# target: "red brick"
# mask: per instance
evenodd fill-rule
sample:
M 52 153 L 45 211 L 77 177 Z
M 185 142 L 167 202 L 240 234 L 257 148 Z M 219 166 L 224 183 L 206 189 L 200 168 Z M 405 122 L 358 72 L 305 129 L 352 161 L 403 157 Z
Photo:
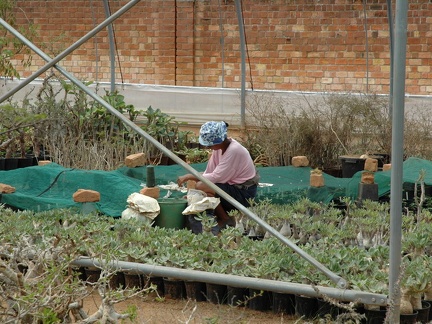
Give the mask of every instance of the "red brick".
M 346 87 L 345 80 L 336 76 L 337 71 L 362 71 L 360 78 L 364 78 L 366 49 L 370 58 L 386 58 L 382 66 L 369 66 L 370 91 L 387 93 L 389 74 L 389 44 L 386 0 L 376 0 L 367 4 L 369 48 L 367 50 L 364 29 L 363 4 L 360 0 L 349 4 L 345 1 L 323 0 L 318 3 L 306 0 L 292 2 L 284 0 L 265 1 L 243 0 L 243 9 L 250 71 L 255 71 L 259 63 L 267 66 L 260 73 L 261 78 L 254 80 L 254 88 L 265 89 L 307 91 L 321 88 L 323 77 L 334 80 L 332 84 L 326 84 L 326 91 L 338 91 Z M 216 1 L 197 2 L 179 1 L 174 11 L 174 1 L 154 0 L 140 3 L 114 22 L 118 54 L 126 57 L 138 56 L 138 60 L 118 59 L 122 62 L 134 62 L 137 70 L 133 73 L 124 70 L 124 83 L 144 82 L 151 84 L 167 84 L 190 85 L 189 73 L 195 73 L 192 78 L 195 86 L 219 86 L 220 79 L 203 77 L 209 75 L 220 76 L 222 62 L 220 20 L 222 16 L 225 47 L 225 59 L 234 65 L 230 70 L 233 75 L 240 75 L 240 48 L 237 18 L 234 1 L 226 1 L 221 5 Z M 40 35 L 35 45 L 50 44 L 60 49 L 68 46 L 105 19 L 103 4 L 95 1 L 90 7 L 88 1 L 64 1 L 60 2 L 40 0 L 17 0 L 17 22 L 26 27 L 29 19 L 39 25 Z M 429 34 L 432 27 L 432 4 L 424 0 L 414 0 L 409 3 L 407 61 L 421 67 L 431 66 L 432 56 L 432 40 Z M 96 78 L 95 63 L 95 40 L 98 52 L 99 81 L 109 81 L 109 44 L 106 28 L 100 33 L 62 61 L 63 65 L 78 78 L 90 80 Z M 432 82 L 430 76 L 420 73 L 407 75 L 407 90 L 414 95 L 428 95 Z M 192 54 L 195 65 L 193 70 L 184 70 L 186 78 L 178 75 L 173 63 L 188 59 Z M 23 78 L 46 63 L 33 55 L 33 67 L 29 69 L 17 64 Z M 225 87 L 240 88 L 240 77 L 226 82 Z M 125 0 L 112 2 L 110 9 L 114 12 L 126 4 Z M 287 74 L 287 68 L 291 73 L 289 82 L 274 76 Z M 143 48 L 143 42 L 148 50 L 155 49 L 154 53 L 134 52 Z M 167 62 L 172 63 L 163 73 L 158 71 L 162 65 L 166 66 Z M 299 72 L 328 71 L 328 75 Z M 64 34 L 64 45 L 59 41 L 52 41 Z M 203 58 L 216 59 L 207 65 Z M 334 58 L 334 60 L 316 60 L 320 57 Z M 140 56 L 153 57 L 144 61 Z M 73 64 L 69 62 L 80 62 L 80 66 Z M 333 56 L 325 55 L 330 52 L 335 52 Z M 293 65 L 286 68 L 286 61 Z M 296 62 L 291 60 L 296 57 L 300 59 Z

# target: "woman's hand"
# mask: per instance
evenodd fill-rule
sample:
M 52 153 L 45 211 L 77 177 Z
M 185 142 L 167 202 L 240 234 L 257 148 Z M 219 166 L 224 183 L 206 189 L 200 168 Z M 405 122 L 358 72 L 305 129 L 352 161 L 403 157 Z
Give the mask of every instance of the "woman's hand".
M 178 177 L 177 182 L 178 186 L 180 187 L 186 182 L 189 180 L 189 175 L 185 175 Z

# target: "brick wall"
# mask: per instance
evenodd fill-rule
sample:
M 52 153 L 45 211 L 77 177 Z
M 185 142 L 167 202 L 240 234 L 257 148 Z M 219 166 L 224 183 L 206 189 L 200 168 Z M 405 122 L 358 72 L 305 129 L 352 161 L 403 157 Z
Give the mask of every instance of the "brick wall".
M 389 93 L 389 33 L 386 0 L 369 1 L 363 9 L 363 0 L 242 0 L 247 46 L 247 88 L 259 89 L 305 91 L 343 91 Z M 116 21 L 114 27 L 118 55 L 116 73 L 116 82 L 187 86 L 239 88 L 241 76 L 239 32 L 234 0 L 143 0 Z M 18 23 L 27 25 L 27 18 L 39 26 L 41 38 L 34 42 L 47 53 L 52 56 L 61 52 L 105 19 L 103 0 L 80 1 L 52 0 L 18 0 Z M 409 94 L 432 95 L 432 2 L 428 0 L 411 0 L 409 5 L 408 22 L 407 71 L 406 89 Z M 106 29 L 61 61 L 62 66 L 81 80 L 110 81 L 109 44 Z M 22 69 L 25 78 L 45 63 L 34 54 L 34 63 L 31 68 Z M 122 0 L 109 0 L 111 11 L 115 12 L 129 2 Z

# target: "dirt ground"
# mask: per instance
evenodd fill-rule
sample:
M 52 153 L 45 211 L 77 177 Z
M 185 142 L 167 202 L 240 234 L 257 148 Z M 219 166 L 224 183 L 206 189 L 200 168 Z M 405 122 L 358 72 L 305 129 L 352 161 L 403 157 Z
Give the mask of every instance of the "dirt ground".
M 138 312 L 136 320 L 132 322 L 128 320 L 121 323 L 159 324 L 186 323 L 191 323 L 234 324 L 269 324 L 278 323 L 291 324 L 304 322 L 293 316 L 275 314 L 271 311 L 258 311 L 252 310 L 246 307 L 235 307 L 227 305 L 220 305 L 209 302 L 197 302 L 189 300 L 167 299 L 158 300 L 152 296 L 140 298 L 136 297 L 124 302 L 114 305 L 117 312 L 124 312 L 128 306 L 135 305 Z M 94 293 L 86 299 L 84 305 L 84 310 L 89 314 L 93 313 L 100 304 L 100 296 L 96 293 Z

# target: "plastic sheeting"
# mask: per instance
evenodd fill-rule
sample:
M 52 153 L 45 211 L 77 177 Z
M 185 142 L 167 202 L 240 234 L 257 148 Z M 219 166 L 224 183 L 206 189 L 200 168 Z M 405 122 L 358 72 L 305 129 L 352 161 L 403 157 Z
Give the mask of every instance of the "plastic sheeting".
M 224 120 L 232 126 L 239 126 L 241 117 L 240 99 L 240 89 L 227 88 L 170 86 L 166 85 L 131 84 L 120 84 L 115 87 L 125 98 L 126 103 L 131 104 L 138 110 L 145 110 L 150 106 L 174 117 L 176 121 L 186 122 L 190 125 L 199 125 L 210 120 Z M 319 92 L 305 92 L 246 89 L 247 100 L 261 100 L 265 103 L 272 102 L 283 102 L 288 113 L 292 112 L 301 107 L 306 107 L 316 100 L 320 101 L 329 93 Z M 405 103 L 406 111 L 421 111 L 430 107 L 432 96 L 406 96 Z M 20 101 L 24 98 L 33 100 L 42 84 L 43 80 L 35 80 L 14 95 L 13 101 Z M 1 80 L 0 93 L 8 91 L 18 85 L 23 80 L 5 80 Z M 105 90 L 110 90 L 110 83 L 98 83 L 99 95 L 105 94 Z M 258 99 L 265 95 L 267 99 Z M 94 83 L 90 88 L 95 89 Z M 248 112 L 245 117 L 248 118 Z
M 16 188 L 16 193 L 1 195 L 1 203 L 25 210 L 40 211 L 61 208 L 79 208 L 81 204 L 73 202 L 72 194 L 79 189 L 97 190 L 100 194 L 101 198 L 96 207 L 99 212 L 108 216 L 119 217 L 127 206 L 127 199 L 133 192 L 139 192 L 146 182 L 146 166 L 134 168 L 123 167 L 113 171 L 85 170 L 66 168 L 54 163 L 43 166 L 36 166 L 6 171 L 0 171 L 0 183 L 8 184 Z M 257 200 L 269 199 L 276 204 L 287 204 L 306 197 L 313 201 L 327 203 L 339 198 L 346 197 L 357 199 L 358 195 L 358 186 L 361 176 L 361 171 L 357 172 L 352 178 L 338 178 L 324 173 L 325 187 L 314 188 L 309 185 L 311 167 L 301 167 L 285 166 L 283 167 L 260 167 L 261 182 L 258 189 Z M 412 195 L 413 187 L 423 169 L 425 173 L 424 181 L 426 186 L 432 185 L 432 162 L 416 158 L 408 158 L 403 165 L 403 181 L 406 195 Z M 184 168 L 178 165 L 155 166 L 156 185 L 163 187 L 172 182 L 185 172 Z M 375 175 L 375 181 L 378 185 L 378 192 L 380 197 L 388 195 L 390 191 L 391 171 L 377 171 Z M 206 163 L 191 165 L 194 169 L 200 172 L 204 171 Z M 180 191 L 170 192 L 170 197 L 184 197 L 184 193 Z M 166 196 L 169 190 L 161 189 L 160 197 Z

